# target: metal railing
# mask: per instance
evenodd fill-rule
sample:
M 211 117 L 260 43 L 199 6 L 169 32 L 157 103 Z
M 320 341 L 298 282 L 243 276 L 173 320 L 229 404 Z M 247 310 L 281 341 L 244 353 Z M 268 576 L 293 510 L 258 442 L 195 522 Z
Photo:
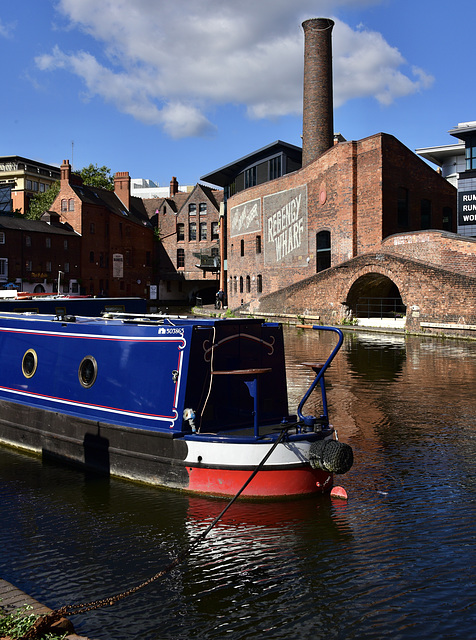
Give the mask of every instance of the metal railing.
M 369 297 L 364 298 L 359 298 L 355 310 L 355 317 L 360 318 L 400 318 L 406 316 L 406 308 L 400 297 L 395 298 Z

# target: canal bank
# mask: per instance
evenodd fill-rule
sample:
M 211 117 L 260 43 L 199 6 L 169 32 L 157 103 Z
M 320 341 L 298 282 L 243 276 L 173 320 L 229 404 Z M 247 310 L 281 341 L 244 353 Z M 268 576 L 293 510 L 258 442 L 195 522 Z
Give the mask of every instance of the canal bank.
M 52 609 L 42 604 L 30 596 L 7 581 L 0 579 L 0 617 L 22 608 L 27 608 L 24 615 L 43 615 L 51 613 Z M 91 640 L 86 637 L 77 635 L 71 622 L 66 618 L 62 618 L 51 626 L 50 631 L 60 635 L 66 633 L 65 640 Z
M 423 337 L 452 338 L 466 340 L 476 340 L 476 324 L 440 323 L 420 322 L 422 330 L 409 330 L 405 328 L 405 319 L 397 318 L 393 320 L 378 321 L 378 319 L 360 319 L 356 318 L 348 324 L 331 324 L 327 326 L 336 326 L 345 331 L 357 332 L 361 331 L 397 335 L 411 335 Z M 251 312 L 245 309 L 240 309 L 232 311 L 227 309 L 218 310 L 212 305 L 198 307 L 193 307 L 192 311 L 195 315 L 211 317 L 225 317 L 246 316 L 279 322 L 301 328 L 311 327 L 315 325 L 324 324 L 319 315 L 296 314 L 268 312 Z

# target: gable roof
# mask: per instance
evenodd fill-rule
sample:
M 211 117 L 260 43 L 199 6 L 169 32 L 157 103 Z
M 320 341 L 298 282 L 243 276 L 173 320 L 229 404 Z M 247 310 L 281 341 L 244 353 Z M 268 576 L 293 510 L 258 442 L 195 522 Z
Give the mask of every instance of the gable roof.
M 110 212 L 127 219 L 131 222 L 145 226 L 151 226 L 148 215 L 141 198 L 131 196 L 130 201 L 130 209 L 128 211 L 122 202 L 114 192 L 103 188 L 88 186 L 90 185 L 70 185 L 73 190 L 83 203 L 106 207 Z
M 49 235 L 56 234 L 60 235 L 79 236 L 76 232 L 64 226 L 51 225 L 44 221 L 15 217 L 4 215 L 0 215 L 0 229 L 7 229 L 32 232 L 33 233 L 45 233 Z

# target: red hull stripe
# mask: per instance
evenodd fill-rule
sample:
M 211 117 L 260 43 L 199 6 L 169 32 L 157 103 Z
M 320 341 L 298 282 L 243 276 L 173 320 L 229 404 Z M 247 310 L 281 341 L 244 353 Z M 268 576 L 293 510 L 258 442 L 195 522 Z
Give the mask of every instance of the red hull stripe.
M 324 471 L 313 469 L 309 467 L 296 469 L 260 471 L 241 495 L 251 497 L 272 497 L 302 495 L 326 492 L 332 490 L 332 475 Z M 189 490 L 207 494 L 232 496 L 236 494 L 252 473 L 248 470 L 215 469 L 192 467 L 187 467 L 189 478 Z

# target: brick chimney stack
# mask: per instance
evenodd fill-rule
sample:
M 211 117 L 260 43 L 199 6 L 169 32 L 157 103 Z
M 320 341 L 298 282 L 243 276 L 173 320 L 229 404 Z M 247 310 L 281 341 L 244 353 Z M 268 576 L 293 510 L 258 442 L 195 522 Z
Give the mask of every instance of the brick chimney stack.
M 70 166 L 69 160 L 63 160 L 63 162 L 60 168 L 60 180 L 62 184 L 67 183 L 65 184 L 70 184 L 71 174 L 71 164 Z
M 176 177 L 172 177 L 172 178 L 170 182 L 170 188 L 169 193 L 171 198 L 172 198 L 178 193 L 179 189 L 179 185 Z
M 127 211 L 129 211 L 130 205 L 130 179 L 129 172 L 116 172 L 114 175 L 114 191 L 116 195 L 121 201 L 124 205 Z
M 333 94 L 332 71 L 332 51 L 331 36 L 334 23 L 330 18 L 316 18 L 305 21 L 302 25 L 305 36 L 304 61 L 303 116 L 303 154 L 302 161 L 303 167 L 311 163 L 333 146 Z

